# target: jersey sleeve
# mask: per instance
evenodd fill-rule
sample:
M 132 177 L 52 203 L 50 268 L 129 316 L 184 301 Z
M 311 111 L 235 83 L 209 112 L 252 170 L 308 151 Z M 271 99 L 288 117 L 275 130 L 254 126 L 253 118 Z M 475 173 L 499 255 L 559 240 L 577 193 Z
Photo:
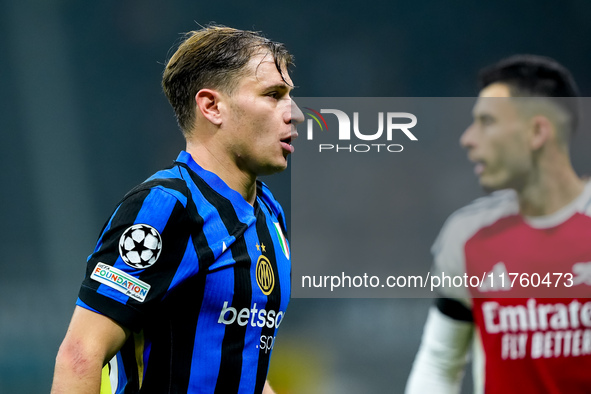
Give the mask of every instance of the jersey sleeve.
M 488 195 L 477 199 L 468 205 L 456 211 L 447 219 L 431 249 L 434 258 L 433 275 L 437 275 L 442 278 L 446 277 L 463 276 L 466 272 L 466 261 L 465 248 L 466 244 L 479 230 L 492 224 L 501 218 L 519 213 L 519 207 L 516 195 L 513 190 L 499 190 Z M 449 286 L 442 286 L 438 289 L 441 296 L 458 300 L 471 309 L 471 300 L 469 289 L 464 286 L 457 287 Z
M 432 307 L 429 312 L 428 318 L 425 326 L 420 347 L 414 362 L 406 387 L 405 394 L 422 394 L 426 393 L 437 394 L 456 394 L 460 392 L 461 383 L 468 358 L 474 327 L 472 323 L 455 320 L 443 314 L 436 308 Z
M 86 274 L 79 293 L 78 305 L 105 315 L 126 327 L 136 331 L 140 330 L 145 320 L 165 296 L 183 258 L 190 239 L 188 217 L 183 201 L 176 195 L 163 188 L 156 187 L 136 191 L 124 199 L 116 209 L 104 228 L 93 253 L 88 257 Z
M 432 274 L 441 278 L 449 277 L 462 276 L 465 274 L 464 240 L 460 237 L 464 230 L 460 222 L 452 215 L 446 222 L 442 228 L 431 249 L 433 260 Z M 466 305 L 470 305 L 470 296 L 467 288 L 463 287 L 446 286 L 447 282 L 442 279 L 442 285 L 437 290 L 440 295 L 447 298 L 457 299 Z

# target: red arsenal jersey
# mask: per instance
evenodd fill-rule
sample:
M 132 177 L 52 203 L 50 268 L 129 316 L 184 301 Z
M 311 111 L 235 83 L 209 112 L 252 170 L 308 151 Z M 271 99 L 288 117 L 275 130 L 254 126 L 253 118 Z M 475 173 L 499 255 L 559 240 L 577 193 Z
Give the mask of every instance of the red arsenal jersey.
M 477 333 L 475 337 L 475 378 L 477 390 L 487 393 L 591 393 L 591 184 L 588 184 L 581 196 L 560 211 L 545 217 L 527 218 L 519 214 L 517 198 L 515 192 L 506 190 L 493 193 L 458 211 L 449 218 L 433 248 L 436 270 L 445 275 L 465 275 L 481 278 L 470 282 L 479 285 L 460 288 L 451 287 L 441 289 L 444 296 L 458 299 L 471 308 Z

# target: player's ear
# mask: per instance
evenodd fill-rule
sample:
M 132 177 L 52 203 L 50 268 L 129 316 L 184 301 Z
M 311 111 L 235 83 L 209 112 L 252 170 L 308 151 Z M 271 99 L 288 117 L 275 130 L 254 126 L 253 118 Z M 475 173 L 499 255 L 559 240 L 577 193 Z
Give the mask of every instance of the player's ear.
M 212 123 L 219 126 L 222 122 L 221 114 L 219 105 L 221 97 L 219 92 L 215 90 L 209 89 L 202 89 L 197 92 L 195 97 L 196 107 L 199 112 L 208 120 Z
M 545 116 L 538 115 L 533 117 L 531 121 L 532 125 L 531 134 L 530 145 L 531 149 L 536 150 L 540 149 L 552 136 L 555 132 L 555 128 L 551 121 Z

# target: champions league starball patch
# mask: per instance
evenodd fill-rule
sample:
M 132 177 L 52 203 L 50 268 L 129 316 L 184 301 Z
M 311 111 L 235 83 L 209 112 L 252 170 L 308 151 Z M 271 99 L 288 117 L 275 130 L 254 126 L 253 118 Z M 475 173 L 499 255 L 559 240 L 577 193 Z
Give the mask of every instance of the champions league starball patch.
M 162 239 L 158 231 L 151 226 L 144 224 L 137 224 L 128 228 L 122 235 L 119 242 L 119 250 L 122 260 L 128 265 L 137 269 L 144 269 L 153 265 L 159 257 L 162 249 Z

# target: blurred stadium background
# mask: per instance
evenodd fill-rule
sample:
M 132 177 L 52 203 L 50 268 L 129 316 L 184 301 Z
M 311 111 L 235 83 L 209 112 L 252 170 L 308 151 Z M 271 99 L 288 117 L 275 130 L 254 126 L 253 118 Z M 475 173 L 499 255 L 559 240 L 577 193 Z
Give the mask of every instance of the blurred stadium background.
M 591 3 L 583 0 L 556 2 L 515 0 L 481 2 L 420 0 L 412 2 L 371 1 L 261 2 L 224 1 L 220 2 L 133 0 L 92 2 L 65 0 L 0 0 L 0 87 L 0 131 L 1 191 L 0 214 L 0 393 L 37 393 L 49 391 L 54 358 L 72 312 L 85 261 L 107 216 L 126 191 L 175 158 L 184 143 L 158 82 L 168 53 L 182 33 L 212 21 L 239 28 L 261 30 L 271 39 L 284 42 L 296 58 L 297 67 L 292 71 L 297 96 L 386 97 L 390 96 L 465 97 L 475 96 L 474 75 L 477 69 L 510 54 L 526 52 L 553 56 L 572 70 L 585 96 L 591 94 Z M 429 299 L 293 299 L 277 341 L 270 377 L 279 394 L 402 392 L 420 337 Z M 427 251 L 447 214 L 480 194 L 473 180 L 467 188 L 441 189 L 452 202 L 435 208 L 432 221 L 422 229 L 418 244 Z M 267 179 L 277 196 L 289 205 L 289 175 Z M 418 194 L 412 197 L 418 210 L 427 197 Z M 450 137 L 450 146 L 455 146 L 462 129 Z M 411 211 L 401 221 L 413 220 Z M 580 170 L 589 174 L 591 168 L 579 166 Z M 411 183 L 403 192 L 413 193 Z

